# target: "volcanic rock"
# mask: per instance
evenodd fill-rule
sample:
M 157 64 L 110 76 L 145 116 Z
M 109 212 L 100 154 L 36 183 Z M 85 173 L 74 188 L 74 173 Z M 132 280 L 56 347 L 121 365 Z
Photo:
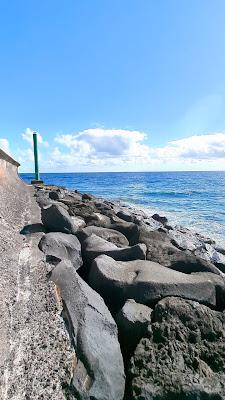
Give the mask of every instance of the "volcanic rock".
M 205 306 L 193 301 L 170 297 L 162 300 L 156 305 L 154 313 L 154 321 L 149 329 L 149 337 L 141 340 L 131 361 L 129 372 L 130 384 L 127 385 L 131 389 L 126 398 L 130 400 L 155 400 L 174 399 L 185 400 L 189 399 L 196 400 L 208 400 L 213 399 L 224 400 L 225 396 L 225 314 L 214 311 Z
M 186 274 L 172 270 L 154 262 L 138 260 L 126 262 L 116 261 L 112 258 L 105 255 L 101 255 L 94 260 L 92 264 L 89 277 L 89 281 L 91 285 L 104 299 L 109 308 L 114 312 L 122 307 L 127 299 L 133 299 L 137 302 L 151 306 L 155 304 L 161 299 L 168 296 L 176 296 L 198 301 L 211 306 L 217 306 L 221 308 L 221 301 L 224 306 L 224 280 L 218 275 L 210 273 Z M 217 304 L 217 294 L 220 299 L 220 304 Z
M 82 253 L 85 259 L 90 264 L 94 259 L 100 255 L 105 254 L 111 257 L 116 260 L 126 261 L 138 259 L 145 260 L 146 256 L 146 246 L 143 244 L 138 244 L 134 246 L 130 247 L 119 248 L 114 244 L 94 234 L 90 235 L 82 244 Z
M 67 325 L 72 339 L 76 354 L 74 366 L 74 371 L 71 386 L 71 392 L 76 394 L 75 398 L 90 400 L 94 399 L 103 400 L 123 400 L 125 382 L 124 373 L 123 362 L 117 335 L 117 328 L 115 323 L 102 298 L 81 279 L 69 261 L 65 261 L 59 263 L 52 272 L 51 279 L 56 285 L 64 303 L 64 317 L 67 321 Z
M 42 237 L 39 243 L 39 248 L 44 252 L 46 256 L 48 261 L 50 261 L 51 257 L 57 258 L 59 261 L 66 260 L 70 260 L 76 270 L 80 268 L 83 264 L 81 254 L 81 246 L 79 241 L 76 236 L 59 232 L 50 232 Z

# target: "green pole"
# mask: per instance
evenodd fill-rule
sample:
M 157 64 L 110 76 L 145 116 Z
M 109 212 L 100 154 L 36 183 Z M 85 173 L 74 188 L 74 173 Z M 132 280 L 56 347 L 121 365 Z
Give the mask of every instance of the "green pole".
M 37 133 L 35 132 L 33 132 L 33 138 L 34 154 L 35 171 L 35 177 L 36 181 L 39 181 L 40 179 L 39 173 L 38 160 L 38 150 L 37 137 Z

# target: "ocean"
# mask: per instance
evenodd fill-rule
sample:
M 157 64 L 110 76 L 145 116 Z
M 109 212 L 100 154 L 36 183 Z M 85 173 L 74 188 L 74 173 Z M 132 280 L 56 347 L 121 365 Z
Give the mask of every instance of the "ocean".
M 116 200 L 120 200 L 126 203 L 137 207 L 143 209 L 151 215 L 156 212 L 162 215 L 167 216 L 170 224 L 175 225 L 181 225 L 210 237 L 217 241 L 217 243 L 225 247 L 225 172 L 132 172 L 124 173 L 44 173 L 40 175 L 46 184 L 52 184 L 64 186 L 68 189 L 91 193 L 100 197 Z M 33 174 L 24 174 L 20 174 L 24 181 L 29 183 L 34 178 Z

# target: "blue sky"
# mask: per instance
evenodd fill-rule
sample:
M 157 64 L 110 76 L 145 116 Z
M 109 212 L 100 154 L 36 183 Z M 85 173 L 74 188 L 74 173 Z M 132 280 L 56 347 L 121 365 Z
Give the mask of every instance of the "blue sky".
M 1 51 L 0 74 L 0 145 L 21 162 L 21 171 L 33 170 L 31 139 L 32 129 L 39 132 L 41 170 L 46 171 L 154 170 L 225 169 L 225 0 L 65 0 L 48 0 L 44 2 L 34 0 L 0 1 L 0 43 Z

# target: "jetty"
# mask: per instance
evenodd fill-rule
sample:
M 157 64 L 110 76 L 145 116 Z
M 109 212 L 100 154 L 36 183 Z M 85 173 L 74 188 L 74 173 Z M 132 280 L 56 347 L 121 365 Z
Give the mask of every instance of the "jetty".
M 38 178 L 33 185 L 26 185 L 18 175 L 19 163 L 7 154 L 0 149 L 0 385 L 0 400 L 142 400 L 225 399 L 225 250 L 220 248 L 213 239 L 205 237 L 186 228 L 174 226 L 163 216 L 157 214 L 151 215 L 122 203 L 96 197 L 91 194 L 52 185 L 43 185 Z

